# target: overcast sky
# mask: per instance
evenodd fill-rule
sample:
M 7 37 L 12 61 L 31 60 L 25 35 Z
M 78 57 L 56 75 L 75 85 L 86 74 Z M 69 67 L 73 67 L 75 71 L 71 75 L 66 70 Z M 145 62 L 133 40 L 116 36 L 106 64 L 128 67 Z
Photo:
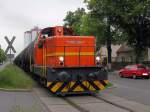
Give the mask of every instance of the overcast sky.
M 4 50 L 6 49 L 7 45 L 3 37 L 7 35 L 11 40 L 12 36 L 16 36 L 16 39 L 13 45 L 15 45 L 14 46 L 18 53 L 19 52 L 23 49 L 24 42 L 23 41 L 24 32 L 28 30 L 29 30 L 35 26 L 40 26 L 38 27 L 43 28 L 49 26 L 63 25 L 63 20 L 66 15 L 67 11 L 73 11 L 77 9 L 79 7 L 85 7 L 85 5 L 83 2 L 83 0 L 0 0 L 0 44 Z

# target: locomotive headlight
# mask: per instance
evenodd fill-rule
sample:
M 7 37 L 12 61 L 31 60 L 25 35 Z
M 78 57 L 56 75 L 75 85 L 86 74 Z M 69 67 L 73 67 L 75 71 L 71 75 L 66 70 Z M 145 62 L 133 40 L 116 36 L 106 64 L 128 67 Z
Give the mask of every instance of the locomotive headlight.
M 62 63 L 64 61 L 64 57 L 60 56 L 62 57 L 59 57 L 59 59 Z
M 100 57 L 98 55 L 96 58 L 96 65 L 99 66 L 100 64 Z
M 59 61 L 61 61 L 59 63 L 62 67 L 64 64 L 64 57 L 60 56 L 62 57 L 59 57 Z
M 98 55 L 96 58 L 97 63 L 98 62 L 100 61 L 100 57 Z

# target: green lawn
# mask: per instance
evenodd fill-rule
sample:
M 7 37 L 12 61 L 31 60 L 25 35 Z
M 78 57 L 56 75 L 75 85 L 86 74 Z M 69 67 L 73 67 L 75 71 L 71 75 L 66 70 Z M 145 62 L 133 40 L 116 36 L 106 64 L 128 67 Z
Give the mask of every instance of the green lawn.
M 15 65 L 14 64 L 10 64 L 8 65 L 1 71 L 0 72 L 0 88 L 11 89 L 31 89 L 35 84 L 35 82 L 31 79 L 29 75 L 27 74 L 21 69 Z

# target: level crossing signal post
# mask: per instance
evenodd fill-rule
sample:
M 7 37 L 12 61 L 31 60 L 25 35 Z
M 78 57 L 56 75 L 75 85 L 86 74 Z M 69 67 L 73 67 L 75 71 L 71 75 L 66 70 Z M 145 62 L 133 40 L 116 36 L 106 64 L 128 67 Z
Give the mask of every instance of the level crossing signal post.
M 5 54 L 6 54 L 8 59 L 10 59 L 10 63 L 11 61 L 14 57 L 14 55 L 16 52 L 15 48 L 13 47 L 13 43 L 16 38 L 14 35 L 13 37 L 10 41 L 6 35 L 5 37 L 4 37 L 6 41 L 8 44 L 7 49 L 6 47 Z M 13 53 L 12 54 L 12 52 L 13 52 Z

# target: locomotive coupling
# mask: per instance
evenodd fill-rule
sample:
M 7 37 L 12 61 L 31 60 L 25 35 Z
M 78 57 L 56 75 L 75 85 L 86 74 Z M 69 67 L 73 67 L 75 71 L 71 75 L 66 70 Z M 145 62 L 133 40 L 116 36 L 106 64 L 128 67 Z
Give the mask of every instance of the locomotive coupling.
M 71 76 L 66 72 L 63 71 L 63 72 L 58 73 L 58 77 L 59 81 L 69 82 L 71 80 Z
M 89 74 L 88 75 L 88 80 L 96 80 L 97 78 L 97 74 L 95 73 L 91 73 Z

